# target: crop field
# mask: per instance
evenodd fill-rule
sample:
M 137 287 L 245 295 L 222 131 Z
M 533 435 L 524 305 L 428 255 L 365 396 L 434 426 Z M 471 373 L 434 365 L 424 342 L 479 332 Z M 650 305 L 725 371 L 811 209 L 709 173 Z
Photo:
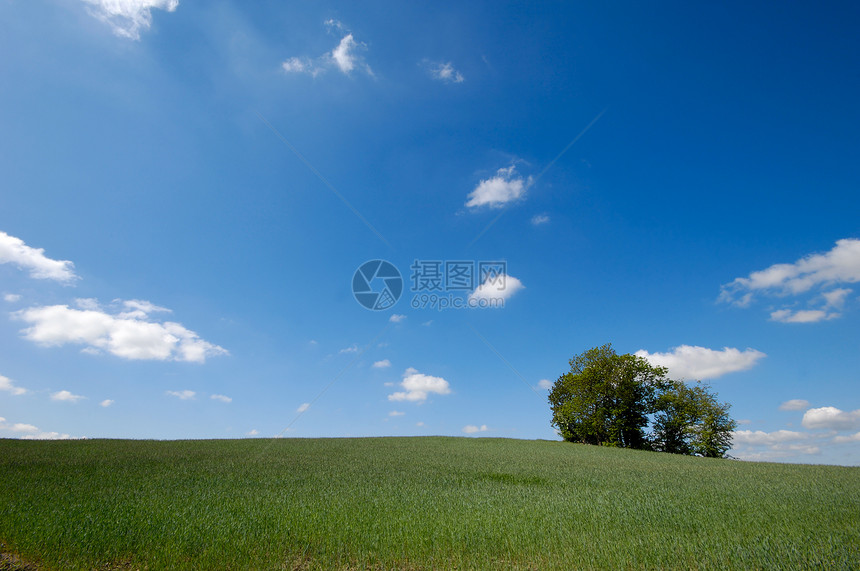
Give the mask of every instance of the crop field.
M 67 441 L 0 441 L 0 569 L 589 569 L 860 568 L 860 468 L 745 463 L 543 441 L 418 437 L 404 438 L 147 441 L 103 440 Z

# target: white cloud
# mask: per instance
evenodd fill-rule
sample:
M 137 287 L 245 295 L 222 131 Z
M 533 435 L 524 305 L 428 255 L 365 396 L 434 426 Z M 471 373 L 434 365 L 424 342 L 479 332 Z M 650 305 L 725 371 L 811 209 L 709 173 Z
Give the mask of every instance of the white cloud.
M 27 390 L 21 387 L 15 386 L 12 380 L 0 374 L 0 391 L 5 391 L 10 393 L 15 396 L 19 396 L 27 393 Z
M 856 442 L 860 442 L 860 431 L 852 435 L 842 436 L 838 436 L 834 437 L 833 442 L 838 444 L 845 443 Z
M 802 424 L 805 428 L 812 429 L 847 430 L 855 430 L 860 429 L 860 409 L 849 412 L 843 411 L 834 407 L 829 406 L 806 410 L 802 420 Z
M 344 353 L 356 353 L 360 350 L 356 344 L 354 344 L 348 347 L 347 347 L 340 350 L 339 353 L 343 354 Z
M 317 58 L 312 59 L 307 57 L 291 57 L 280 64 L 285 73 L 306 73 L 315 77 L 330 68 L 335 68 L 347 75 L 358 68 L 373 77 L 373 71 L 366 63 L 359 52 L 368 49 L 365 43 L 356 41 L 352 33 L 347 32 L 340 40 L 337 46 L 330 51 Z M 324 23 L 329 29 L 333 29 L 341 33 L 345 33 L 345 28 L 341 23 L 334 20 L 328 20 Z
M 422 323 L 421 325 L 424 326 L 428 327 L 432 325 L 434 320 L 433 321 L 432 319 Z
M 431 62 L 424 60 L 431 78 L 448 83 L 462 83 L 465 79 L 463 75 L 453 67 L 452 62 Z
M 758 361 L 766 356 L 763 352 L 748 348 L 744 351 L 734 348 L 725 347 L 721 350 L 715 350 L 697 346 L 682 345 L 666 353 L 650 353 L 644 350 L 637 351 L 635 355 L 646 359 L 653 365 L 668 368 L 671 376 L 679 378 L 703 380 L 714 379 L 729 373 L 747 370 L 753 367 Z
M 825 307 L 838 309 L 842 309 L 844 307 L 847 296 L 854 292 L 849 288 L 838 288 L 821 294 L 825 302 Z
M 392 314 L 389 319 L 390 322 L 397 323 L 401 322 L 407 318 L 407 316 L 402 314 Z
M 97 299 L 93 298 L 76 298 L 74 301 L 75 305 L 78 309 L 100 311 L 101 307 Z
M 29 434 L 21 437 L 21 439 L 26 440 L 66 440 L 73 439 L 73 440 L 82 439 L 79 437 L 73 437 L 68 434 L 55 432 L 40 432 L 36 434 Z
M 739 291 L 772 291 L 785 294 L 796 294 L 805 292 L 818 285 L 828 284 L 860 282 L 860 239 L 843 239 L 837 241 L 833 249 L 823 254 L 811 254 L 791 264 L 775 264 L 764 270 L 754 272 L 745 278 L 738 278 L 722 287 L 729 298 Z
M 224 395 L 218 394 L 213 394 L 209 397 L 213 400 L 216 400 L 225 403 L 230 403 L 232 402 L 232 398 Z
M 330 31 L 333 30 L 340 32 L 345 32 L 347 30 L 343 23 L 338 20 L 331 18 L 323 22 L 324 24 Z
M 771 320 L 784 323 L 811 323 L 838 318 L 841 314 L 834 312 L 829 312 L 822 310 L 802 310 L 792 311 L 788 309 L 773 311 L 770 315 Z
M 733 443 L 732 454 L 744 460 L 756 460 L 760 461 L 773 460 L 798 454 L 814 455 L 821 453 L 820 442 L 807 433 L 785 430 L 778 430 L 770 433 L 762 431 L 743 430 L 733 432 Z
M 259 431 L 255 429 L 252 429 L 245 434 L 248 436 L 255 436 L 259 434 Z
M 7 263 L 14 264 L 20 268 L 28 270 L 30 277 L 37 279 L 49 279 L 68 284 L 79 278 L 74 272 L 74 264 L 70 261 L 61 261 L 45 257 L 43 248 L 33 248 L 27 245 L 20 239 L 0 230 L 0 264 Z
M 310 403 L 303 403 L 298 407 L 296 412 L 299 413 L 303 413 L 309 409 L 310 407 Z
M 495 176 L 481 181 L 468 196 L 468 200 L 465 205 L 470 208 L 476 208 L 487 205 L 491 208 L 499 208 L 524 196 L 526 190 L 533 182 L 532 176 L 527 179 L 515 175 L 515 165 L 499 169 Z
M 501 275 L 499 276 L 490 276 L 469 295 L 469 300 L 473 303 L 477 304 L 483 301 L 489 301 L 493 300 L 500 303 L 502 307 L 504 302 L 525 287 L 519 279 L 509 275 Z M 488 307 L 496 307 L 492 302 Z
M 82 0 L 92 6 L 89 10 L 92 15 L 111 26 L 116 35 L 136 40 L 140 40 L 140 31 L 147 30 L 151 27 L 152 20 L 151 9 L 160 9 L 170 12 L 175 11 L 179 4 L 179 0 Z
M 76 395 L 66 390 L 61 390 L 61 391 L 54 393 L 50 396 L 51 400 L 57 401 L 77 403 L 80 400 L 87 398 L 80 395 Z
M 375 368 L 387 368 L 391 366 L 391 364 L 390 360 L 386 359 L 378 361 L 377 361 L 373 363 L 372 367 Z
M 481 425 L 480 427 L 475 425 L 467 425 L 462 429 L 464 433 L 469 434 L 488 431 L 487 425 Z
M 779 410 L 786 411 L 794 411 L 803 410 L 808 408 L 810 404 L 807 400 L 799 399 L 791 399 L 780 404 Z
M 352 34 L 348 34 L 341 39 L 337 47 L 332 50 L 331 55 L 337 66 L 343 73 L 348 74 L 356 67 L 356 56 L 354 52 L 358 45 L 355 41 Z
M 21 423 L 17 423 L 13 425 L 8 429 L 14 432 L 35 433 L 39 432 L 39 430 L 36 426 L 29 424 Z
M 150 313 L 156 313 L 160 312 L 173 313 L 170 309 L 155 305 L 148 301 L 142 300 L 120 300 L 118 299 L 114 302 L 120 302 L 126 311 L 120 315 L 125 316 L 140 317 L 144 317 Z
M 302 73 L 306 72 L 314 74 L 314 67 L 312 62 L 307 58 L 292 57 L 284 61 L 282 65 L 283 70 L 288 73 Z
M 175 322 L 155 322 L 150 320 L 145 309 L 153 311 L 169 311 L 147 303 L 135 300 L 124 303 L 125 308 L 133 310 L 112 315 L 100 309 L 72 309 L 65 305 L 35 307 L 15 312 L 14 317 L 32 325 L 22 332 L 25 338 L 44 346 L 60 346 L 68 343 L 85 345 L 90 351 L 105 350 L 118 357 L 134 360 L 166 360 L 204 362 L 206 357 L 229 354 L 226 350 L 202 339 L 194 332 Z M 89 304 L 94 300 L 85 300 Z
M 19 294 L 15 294 L 7 293 L 8 294 L 4 294 L 4 301 L 5 301 L 9 303 L 14 303 L 20 300 L 23 297 Z
M 430 393 L 445 395 L 451 392 L 449 384 L 444 378 L 431 376 L 419 373 L 415 368 L 409 368 L 404 372 L 402 381 L 400 384 L 406 391 L 396 392 L 388 396 L 389 401 L 407 401 L 421 403 L 425 402 Z
M 397 411 L 392 411 L 388 413 L 389 418 L 390 417 L 396 417 L 405 415 L 405 412 Z
M 33 425 L 21 423 L 17 423 L 13 425 L 6 424 L 6 419 L 0 416 L 0 430 L 6 430 L 16 432 L 37 432 L 38 428 Z
M 99 403 L 99 406 L 106 408 L 111 406 L 113 405 L 115 401 L 111 399 L 105 399 Z
M 541 379 L 538 383 L 538 387 L 542 389 L 547 390 L 551 389 L 553 387 L 553 383 L 547 379 Z
M 742 430 L 733 432 L 733 444 L 764 445 L 771 445 L 780 443 L 804 440 L 808 439 L 809 435 L 801 432 L 785 430 L 780 430 L 768 433 L 763 431 Z
M 425 424 L 423 421 L 418 421 L 420 422 L 416 422 L 416 426 L 418 427 L 422 427 L 426 425 Z
M 173 391 L 168 391 L 165 391 L 167 395 L 176 397 L 182 400 L 192 400 L 196 397 L 196 392 L 191 390 Z
M 822 289 L 841 284 L 860 282 L 860 239 L 840 239 L 830 251 L 806 256 L 791 264 L 783 263 L 773 265 L 763 270 L 753 272 L 746 277 L 740 277 L 722 286 L 719 300 L 743 307 L 748 306 L 756 295 L 777 296 L 798 296 L 817 288 Z M 810 323 L 838 317 L 847 297 L 853 291 L 847 288 L 836 288 L 823 292 L 809 303 L 813 306 L 795 312 L 786 307 L 771 313 L 771 320 L 788 323 Z
M 531 224 L 536 226 L 546 224 L 550 222 L 550 217 L 544 214 L 539 214 L 541 215 L 536 215 L 531 218 Z
M 0 417 L 0 431 L 7 431 L 18 434 L 21 434 L 20 438 L 28 440 L 42 440 L 49 439 L 53 440 L 64 439 L 74 439 L 68 434 L 63 434 L 56 432 L 42 432 L 35 426 L 31 424 L 21 423 L 16 423 L 11 425 L 7 424 L 5 418 Z

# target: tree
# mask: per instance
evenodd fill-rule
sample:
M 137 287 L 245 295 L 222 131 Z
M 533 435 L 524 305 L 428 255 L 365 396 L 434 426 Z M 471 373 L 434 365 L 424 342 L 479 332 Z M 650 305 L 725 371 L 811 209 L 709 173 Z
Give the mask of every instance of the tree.
M 707 386 L 700 383 L 690 386 L 678 381 L 672 381 L 657 398 L 652 447 L 656 450 L 674 453 L 714 457 L 723 457 L 731 446 L 731 434 L 738 424 L 728 415 L 730 404 L 720 403 Z
M 738 424 L 728 416 L 730 405 L 720 402 L 707 386 L 700 383 L 690 386 L 682 382 L 669 379 L 667 369 L 652 365 L 644 358 L 629 354 L 620 355 L 609 344 L 583 352 L 569 361 L 570 371 L 559 377 L 549 393 L 549 400 L 553 413 L 552 423 L 565 440 L 582 443 L 664 451 L 673 453 L 722 458 L 731 446 L 731 434 Z M 645 433 L 651 418 L 654 425 L 650 433 Z
M 667 369 L 652 366 L 643 358 L 628 354 L 619 356 L 609 344 L 583 352 L 570 360 L 570 371 L 558 378 L 550 393 L 549 400 L 553 410 L 553 424 L 565 440 L 589 444 L 609 445 L 631 448 L 648 448 L 648 442 L 644 429 L 648 423 L 648 415 L 653 412 L 658 391 L 669 382 L 666 378 Z

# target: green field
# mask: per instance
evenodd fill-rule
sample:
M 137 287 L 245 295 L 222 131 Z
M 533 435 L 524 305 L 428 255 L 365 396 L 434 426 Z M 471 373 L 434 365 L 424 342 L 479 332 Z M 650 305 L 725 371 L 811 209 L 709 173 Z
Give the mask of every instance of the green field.
M 584 569 L 860 568 L 860 468 L 745 463 L 543 441 L 430 437 L 424 438 L 307 439 L 192 441 L 0 441 L 0 550 L 6 554 L 0 568 L 67 569 Z

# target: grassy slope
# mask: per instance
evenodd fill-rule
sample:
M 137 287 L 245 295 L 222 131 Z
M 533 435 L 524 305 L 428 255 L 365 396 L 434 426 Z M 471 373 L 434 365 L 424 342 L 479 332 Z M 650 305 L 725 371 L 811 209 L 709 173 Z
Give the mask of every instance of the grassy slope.
M 0 542 L 23 559 L 50 568 L 138 567 L 161 568 L 448 568 L 718 568 L 797 567 L 860 568 L 860 468 L 740 463 L 551 442 L 441 438 L 413 438 L 192 441 L 101 441 L 29 442 L 0 439 Z

